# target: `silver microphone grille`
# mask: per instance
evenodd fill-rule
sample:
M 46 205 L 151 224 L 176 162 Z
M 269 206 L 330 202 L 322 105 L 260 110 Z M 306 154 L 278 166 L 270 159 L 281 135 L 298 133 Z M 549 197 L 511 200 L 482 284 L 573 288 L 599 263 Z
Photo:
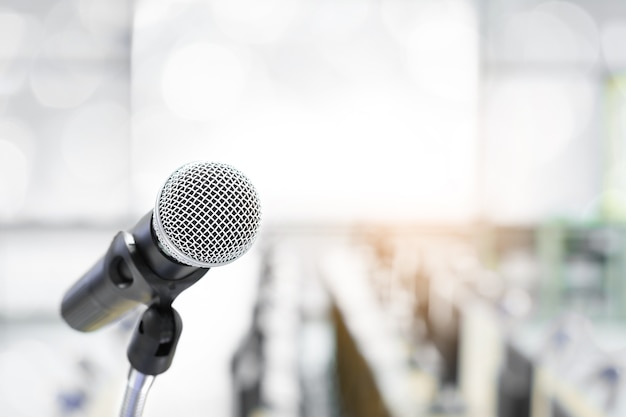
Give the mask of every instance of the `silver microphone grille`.
M 166 181 L 158 195 L 153 216 L 153 227 L 163 251 L 183 264 L 199 267 L 209 267 L 227 264 L 243 255 L 251 246 L 255 239 L 260 226 L 261 212 L 260 203 L 256 190 L 249 180 L 239 171 L 230 165 L 208 162 L 192 162 L 176 170 Z

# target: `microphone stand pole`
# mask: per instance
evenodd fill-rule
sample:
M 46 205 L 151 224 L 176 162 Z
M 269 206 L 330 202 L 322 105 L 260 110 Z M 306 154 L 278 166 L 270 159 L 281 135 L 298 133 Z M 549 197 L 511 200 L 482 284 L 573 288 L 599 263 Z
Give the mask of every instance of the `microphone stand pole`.
M 147 398 L 147 395 L 156 376 L 146 375 L 132 368 L 131 369 L 128 378 L 128 382 L 125 393 L 120 417 L 138 417 L 142 415 L 144 406 Z

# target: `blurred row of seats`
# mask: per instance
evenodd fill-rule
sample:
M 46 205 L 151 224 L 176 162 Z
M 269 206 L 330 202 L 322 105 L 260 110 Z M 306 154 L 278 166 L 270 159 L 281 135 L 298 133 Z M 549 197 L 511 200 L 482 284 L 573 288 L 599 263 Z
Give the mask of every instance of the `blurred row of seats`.
M 522 417 L 611 417 L 623 415 L 620 392 L 623 355 L 619 353 L 626 344 L 626 329 L 621 324 L 624 292 L 620 277 L 624 272 L 623 230 L 619 226 L 549 223 L 536 228 L 475 228 L 436 230 L 379 228 L 352 229 L 333 235 L 278 239 L 267 251 L 253 321 L 231 364 L 239 416 L 315 416 L 402 417 L 407 416 Z

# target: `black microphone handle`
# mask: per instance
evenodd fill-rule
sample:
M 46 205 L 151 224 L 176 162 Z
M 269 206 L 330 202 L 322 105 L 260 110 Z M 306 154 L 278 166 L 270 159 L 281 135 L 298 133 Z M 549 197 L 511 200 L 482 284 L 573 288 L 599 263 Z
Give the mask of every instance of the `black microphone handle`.
M 178 294 L 201 278 L 209 270 L 180 264 L 161 253 L 152 233 L 150 212 L 132 229 L 132 233 L 121 231 L 116 235 L 104 256 L 75 283 L 66 293 L 61 304 L 61 315 L 70 327 L 80 331 L 87 332 L 96 330 L 119 319 L 127 313 L 141 305 L 161 304 L 169 306 Z
M 105 256 L 101 259 L 78 280 L 66 293 L 61 304 L 61 314 L 65 321 L 74 329 L 86 332 L 98 329 L 120 318 L 126 313 L 141 304 L 149 303 L 153 296 L 153 292 L 143 280 L 137 279 L 130 273 L 128 264 L 124 254 L 126 250 L 126 243 L 124 239 L 132 236 L 121 232 L 116 235 Z M 134 247 L 134 242 L 128 245 Z

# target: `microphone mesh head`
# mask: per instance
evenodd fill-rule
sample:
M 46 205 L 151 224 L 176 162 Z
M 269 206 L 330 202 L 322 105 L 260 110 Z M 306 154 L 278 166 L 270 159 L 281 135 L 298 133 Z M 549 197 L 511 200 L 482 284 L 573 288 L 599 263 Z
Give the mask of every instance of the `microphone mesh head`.
M 153 227 L 163 251 L 181 263 L 198 267 L 209 267 L 227 264 L 241 256 L 250 248 L 255 239 L 260 226 L 261 212 L 260 203 L 256 190 L 247 177 L 233 167 L 225 164 L 206 162 L 192 162 L 176 170 L 166 181 L 158 195 L 153 216 Z

